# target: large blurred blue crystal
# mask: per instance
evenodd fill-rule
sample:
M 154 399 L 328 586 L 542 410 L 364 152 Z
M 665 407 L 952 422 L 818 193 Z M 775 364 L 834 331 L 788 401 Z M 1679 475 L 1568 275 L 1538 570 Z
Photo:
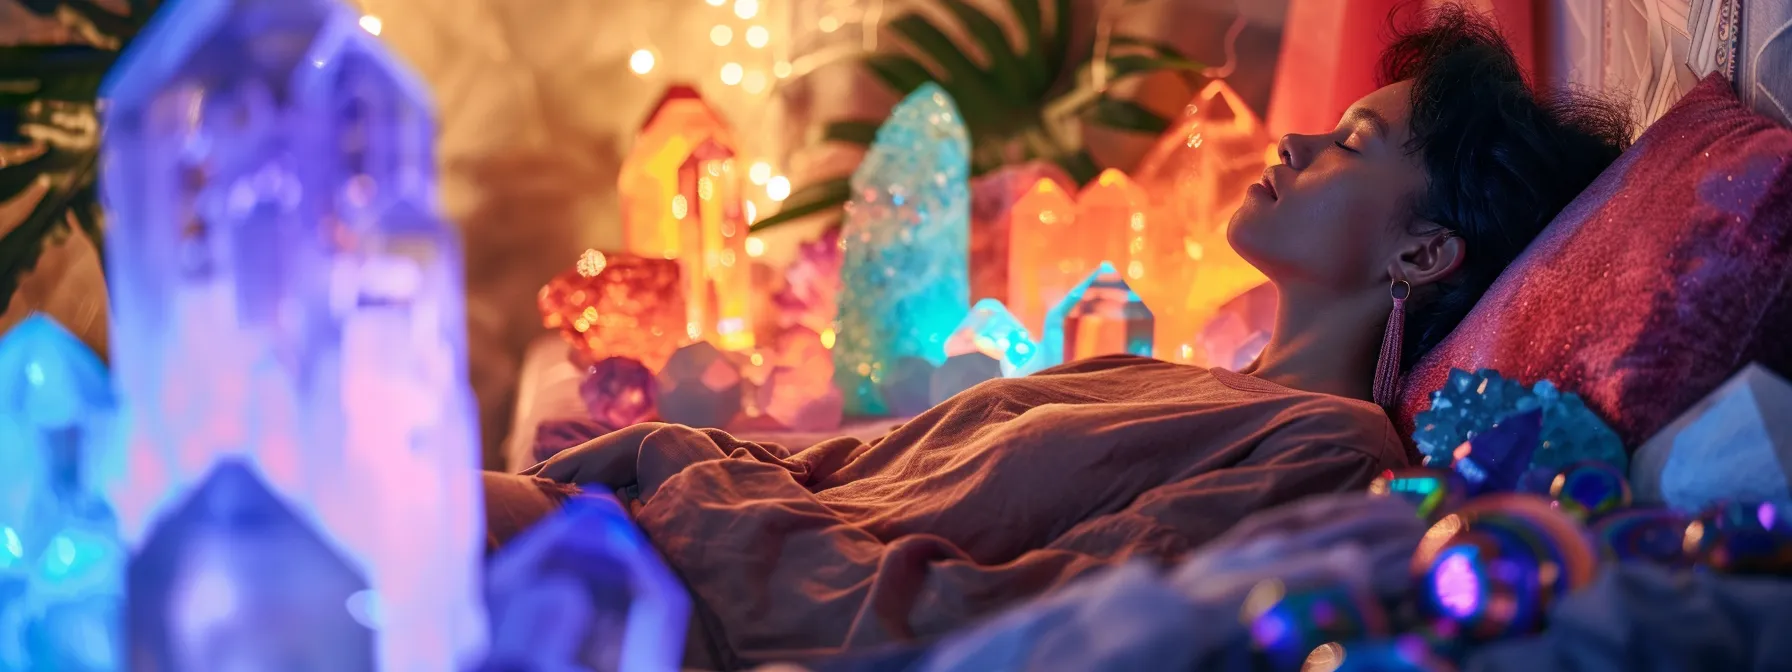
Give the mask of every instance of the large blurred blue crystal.
M 688 595 L 617 501 L 607 496 L 574 497 L 561 512 L 535 526 L 510 543 L 493 562 L 488 580 L 493 629 L 491 657 L 482 670 L 589 670 L 595 672 L 680 669 L 690 608 Z
M 368 582 L 311 527 L 273 493 L 244 462 L 232 459 L 218 462 L 207 478 L 162 520 L 157 534 L 135 553 L 130 562 L 128 636 L 133 670 L 324 670 L 355 672 L 376 671 L 374 639 L 388 606 L 369 589 Z
M 1758 364 L 1750 364 L 1639 447 L 1631 473 L 1637 501 L 1664 503 L 1680 511 L 1696 511 L 1725 500 L 1766 501 L 1792 507 L 1792 383 Z
M 421 84 L 358 24 L 359 12 L 335 0 L 184 0 L 166 5 L 107 79 L 101 184 L 110 213 L 108 236 L 114 371 L 128 416 L 128 474 L 115 490 L 121 537 L 134 554 L 172 533 L 167 517 L 224 460 L 235 460 L 333 549 L 378 595 L 377 664 L 384 669 L 461 669 L 480 658 L 486 633 L 477 576 L 484 543 L 472 398 L 467 383 L 462 255 L 457 234 L 437 213 L 432 107 Z M 250 611 L 234 611 L 228 625 L 245 638 L 280 636 L 335 647 L 334 631 L 300 632 Z
M 123 448 L 117 422 L 118 407 L 106 369 L 88 348 L 48 317 L 34 313 L 0 338 L 0 670 L 52 670 L 78 672 L 122 669 L 120 623 L 123 600 L 123 553 L 111 507 L 102 496 L 105 485 L 119 477 Z
M 1583 460 L 1600 460 L 1621 469 L 1627 469 L 1628 457 L 1618 436 L 1587 407 L 1577 394 L 1561 392 L 1550 381 L 1540 381 L 1530 389 L 1489 369 L 1471 373 L 1459 369 L 1452 370 L 1443 388 L 1433 392 L 1431 409 L 1418 414 L 1413 439 L 1429 463 L 1446 466 L 1452 463 L 1455 449 L 1513 414 L 1540 409 L 1542 413 L 1542 427 L 1539 446 L 1532 458 L 1530 467 L 1556 471 Z
M 946 358 L 945 342 L 968 310 L 969 178 L 969 145 L 967 132 L 951 98 L 931 82 L 914 91 L 894 109 L 889 120 L 878 130 L 877 139 L 852 178 L 852 196 L 841 238 L 844 249 L 835 346 L 836 384 L 844 394 L 847 414 L 882 414 L 888 409 L 877 393 L 877 383 L 894 360 L 906 356 L 920 357 L 940 366 Z

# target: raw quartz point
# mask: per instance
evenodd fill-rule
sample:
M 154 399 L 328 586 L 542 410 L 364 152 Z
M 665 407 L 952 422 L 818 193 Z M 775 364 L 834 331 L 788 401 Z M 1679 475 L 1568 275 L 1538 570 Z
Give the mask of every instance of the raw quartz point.
M 1724 500 L 1772 502 L 1792 507 L 1792 384 L 1759 364 L 1750 364 L 1642 445 L 1637 452 L 1631 473 L 1637 501 L 1664 503 L 1680 511 L 1697 511 Z
M 702 428 L 723 428 L 742 411 L 743 378 L 736 363 L 710 343 L 700 342 L 678 349 L 657 376 L 657 393 L 660 416 L 666 421 Z
M 677 259 L 681 256 L 684 215 L 677 212 L 675 200 L 679 195 L 679 172 L 695 149 L 706 141 L 712 141 L 733 154 L 736 146 L 732 129 L 692 86 L 679 84 L 668 88 L 649 114 L 621 168 L 618 179 L 618 193 L 622 201 L 624 229 L 628 251 L 649 258 Z
M 1010 231 L 1012 208 L 1042 181 L 1053 183 L 1063 190 L 1069 190 L 1075 182 L 1065 170 L 1054 163 L 1046 161 L 1033 161 L 1028 163 L 1008 165 L 972 180 L 970 263 L 970 286 L 972 299 L 1008 300 L 1009 272 L 1012 238 Z
M 657 371 L 680 345 L 690 341 L 683 275 L 678 260 L 647 258 L 632 254 L 586 250 L 573 268 L 552 278 L 537 294 L 545 328 L 557 329 L 572 347 L 572 361 L 583 368 L 610 357 L 625 357 L 639 360 L 649 368 Z
M 1042 178 L 1010 210 L 1010 246 L 1007 305 L 1030 333 L 1043 334 L 1047 328 L 1047 315 L 1054 303 L 1076 286 L 1080 279 L 1101 260 L 1083 248 L 1076 224 L 1077 220 L 1076 203 L 1066 188 L 1057 181 Z
M 599 672 L 677 670 L 682 658 L 690 605 L 684 589 L 615 499 L 598 495 L 583 495 L 570 500 L 560 512 L 529 529 L 500 552 L 492 565 L 487 584 L 493 617 L 492 656 L 480 670 L 588 670 Z
M 995 359 L 978 351 L 949 357 L 945 364 L 932 373 L 930 383 L 930 401 L 936 405 L 986 381 L 1002 377 L 1002 365 Z
M 1205 356 L 1196 342 L 1197 330 L 1216 319 L 1214 312 L 1246 291 L 1267 281 L 1263 274 L 1237 254 L 1226 238 L 1232 215 L 1242 203 L 1248 185 L 1257 182 L 1272 159 L 1276 143 L 1252 110 L 1223 80 L 1213 80 L 1189 102 L 1181 115 L 1141 162 L 1133 177 L 1150 195 L 1151 205 L 1141 248 L 1134 248 L 1134 261 L 1142 262 L 1141 279 L 1126 276 L 1154 311 L 1156 322 L 1156 350 L 1160 359 L 1200 364 Z M 1208 359 L 1207 366 L 1226 366 Z
M 121 667 L 124 556 L 111 506 L 102 496 L 103 485 L 120 477 L 124 448 L 118 430 L 118 408 L 105 367 L 87 347 L 47 316 L 34 313 L 0 337 L 0 670 L 110 671 Z
M 914 91 L 896 107 L 854 175 L 842 238 L 844 246 L 837 340 L 835 345 L 836 381 L 845 396 L 847 414 L 878 415 L 890 410 L 875 384 L 899 357 L 918 357 L 937 365 L 945 360 L 945 341 L 968 309 L 969 175 L 969 137 L 953 102 L 941 88 L 929 82 Z
M 1035 357 L 1036 363 L 1027 367 L 1031 373 L 1063 363 L 1109 354 L 1130 354 L 1149 357 L 1152 353 L 1154 323 L 1152 313 L 1121 277 L 1112 264 L 1104 262 L 1074 289 L 1048 314 L 1046 335 L 1042 340 L 1041 357 Z
M 745 169 L 736 165 L 734 152 L 711 137 L 698 144 L 678 168 L 678 194 L 672 198 L 672 214 L 681 218 L 680 259 L 685 273 L 690 325 L 686 328 L 730 351 L 742 351 L 755 345 L 750 308 L 753 297 L 753 282 L 745 245 L 748 231 L 740 178 Z
M 973 353 L 985 354 L 999 362 L 1001 376 L 1016 376 L 1037 351 L 1038 346 L 1024 326 L 999 300 L 983 299 L 976 303 L 947 340 L 946 355 L 952 357 Z
M 109 208 L 109 248 L 114 372 L 127 415 L 127 474 L 114 489 L 122 541 L 138 557 L 169 528 L 170 513 L 226 461 L 239 464 L 379 596 L 374 664 L 383 670 L 460 669 L 481 659 L 487 630 L 477 577 L 484 543 L 474 408 L 467 381 L 462 253 L 457 235 L 437 214 L 433 115 L 424 87 L 358 24 L 359 12 L 332 0 L 187 0 L 164 7 L 111 73 L 102 96 L 107 99 L 101 182 Z M 338 633 L 236 611 L 216 615 L 235 640 L 290 639 L 307 647 L 337 647 Z M 202 561 L 207 547 L 177 544 L 172 565 Z M 392 488 L 392 474 L 403 474 L 404 488 Z
M 209 475 L 163 518 L 129 563 L 128 637 L 132 668 L 161 672 L 220 669 L 367 672 L 377 671 L 374 634 L 390 603 L 375 597 L 366 578 L 258 478 L 248 465 L 233 458 L 217 462 Z
M 1255 361 L 1267 345 L 1273 330 L 1278 300 L 1277 292 L 1273 285 L 1266 282 L 1225 303 L 1201 331 L 1199 359 L 1205 366 L 1223 368 L 1233 371 L 1241 371 Z

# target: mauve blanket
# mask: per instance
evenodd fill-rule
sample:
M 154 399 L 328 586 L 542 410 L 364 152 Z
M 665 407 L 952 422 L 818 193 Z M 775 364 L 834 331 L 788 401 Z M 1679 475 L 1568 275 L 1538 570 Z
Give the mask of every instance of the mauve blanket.
M 1297 391 L 1244 375 L 1133 357 L 1106 357 L 1069 364 L 1027 378 L 992 380 L 955 397 L 875 440 L 835 439 L 798 451 L 738 440 L 722 431 L 658 424 L 634 426 L 582 444 L 530 471 L 557 480 L 625 489 L 638 523 L 692 590 L 709 665 L 726 668 L 764 661 L 809 659 L 867 646 L 931 637 L 1095 570 L 1134 559 L 1168 562 L 1220 534 L 1250 513 L 1313 494 L 1363 488 L 1382 470 L 1408 465 L 1408 457 L 1382 410 L 1367 402 Z

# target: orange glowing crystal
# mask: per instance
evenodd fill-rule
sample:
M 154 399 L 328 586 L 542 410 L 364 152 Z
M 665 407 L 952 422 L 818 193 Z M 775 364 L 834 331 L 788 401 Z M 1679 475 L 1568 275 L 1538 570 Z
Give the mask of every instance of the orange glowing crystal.
M 697 334 L 728 351 L 743 351 L 754 346 L 754 335 L 751 317 L 753 280 L 750 264 L 745 249 L 748 228 L 743 205 L 740 168 L 732 151 L 710 137 L 697 146 L 679 168 L 679 193 L 673 198 L 672 212 L 682 220 L 680 261 L 685 272 L 690 325 L 695 325 Z
M 1197 333 L 1220 306 L 1266 280 L 1262 274 L 1236 254 L 1226 239 L 1226 230 L 1249 185 L 1259 180 L 1273 153 L 1274 143 L 1263 125 L 1223 80 L 1208 84 L 1185 109 L 1184 114 L 1142 161 L 1136 181 L 1149 193 L 1152 202 L 1142 260 L 1145 278 L 1128 280 L 1155 313 L 1157 357 L 1174 361 L 1197 362 L 1205 358 L 1196 343 Z
M 1046 313 L 1102 260 L 1082 256 L 1075 232 L 1076 205 L 1070 196 L 1052 179 L 1040 179 L 1029 192 L 1013 205 L 1010 212 L 1008 293 L 1010 309 L 1030 333 L 1043 333 Z
M 679 195 L 679 171 L 694 150 L 706 140 L 713 140 L 725 148 L 733 148 L 735 144 L 733 133 L 724 120 L 708 106 L 694 88 L 683 84 L 669 88 L 649 115 L 621 169 L 618 188 L 622 202 L 626 244 L 629 251 L 644 257 L 674 259 L 681 253 L 682 217 L 675 214 L 674 198 Z
M 625 357 L 637 360 L 657 372 L 676 349 L 688 341 L 685 330 L 687 312 L 679 263 L 674 260 L 645 258 L 638 255 L 587 250 L 574 268 L 553 278 L 537 295 L 545 327 L 558 329 L 573 347 L 573 360 L 583 367 L 610 357 Z

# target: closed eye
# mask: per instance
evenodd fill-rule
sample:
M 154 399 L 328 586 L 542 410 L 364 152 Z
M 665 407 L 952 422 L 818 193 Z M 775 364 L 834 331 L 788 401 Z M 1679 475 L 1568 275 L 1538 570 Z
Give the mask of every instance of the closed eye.
M 1358 150 L 1356 150 L 1346 145 L 1342 142 L 1336 142 L 1335 140 L 1334 145 L 1337 147 L 1347 152 L 1354 154 L 1359 154 Z

